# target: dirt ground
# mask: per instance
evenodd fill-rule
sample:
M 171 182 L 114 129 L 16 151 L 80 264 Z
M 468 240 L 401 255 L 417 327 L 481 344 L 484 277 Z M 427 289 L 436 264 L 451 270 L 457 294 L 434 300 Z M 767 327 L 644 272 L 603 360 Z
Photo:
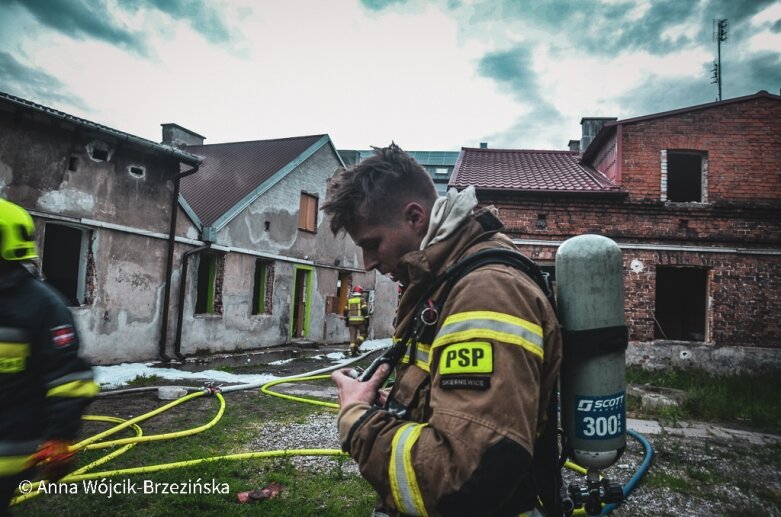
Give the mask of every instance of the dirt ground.
M 654 448 L 654 457 L 650 467 L 622 506 L 613 511 L 613 515 L 622 516 L 652 515 L 661 516 L 742 515 L 781 516 L 781 439 L 760 445 L 745 441 L 714 438 L 689 438 L 663 433 L 645 437 Z M 166 403 L 157 399 L 155 392 L 144 392 L 134 396 L 108 397 L 97 400 L 90 409 L 90 413 L 109 414 L 126 418 L 145 413 Z M 256 364 L 245 373 L 272 373 L 278 376 L 298 375 L 333 364 L 323 353 L 337 351 L 329 348 L 312 359 L 303 353 L 299 359 L 285 364 L 266 365 Z M 620 460 L 604 473 L 612 479 L 625 485 L 636 472 L 644 458 L 643 445 L 628 436 L 626 451 Z M 318 391 L 318 395 L 335 398 L 335 390 L 325 394 L 322 387 L 297 384 L 278 385 L 273 390 L 298 394 L 312 390 Z M 314 418 L 305 425 L 313 426 L 306 433 L 321 433 L 334 437 L 333 418 Z M 166 431 L 166 417 L 164 413 L 144 425 L 145 433 Z M 211 402 L 205 399 L 193 401 L 192 409 L 197 413 L 200 407 L 210 415 L 213 409 Z M 257 390 L 232 393 L 225 397 L 257 397 Z M 281 426 L 278 430 L 281 436 L 295 434 Z M 573 481 L 573 474 L 565 471 L 565 481 Z M 244 373 L 243 369 L 236 368 L 235 373 Z M 164 384 L 177 384 L 171 380 Z

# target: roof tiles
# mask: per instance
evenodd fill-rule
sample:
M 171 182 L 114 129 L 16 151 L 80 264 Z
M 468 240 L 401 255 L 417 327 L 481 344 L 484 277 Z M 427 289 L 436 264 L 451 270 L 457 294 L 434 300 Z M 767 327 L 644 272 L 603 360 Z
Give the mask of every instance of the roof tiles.
M 497 190 L 555 192 L 581 192 L 586 193 L 618 191 L 618 187 L 596 171 L 579 163 L 579 152 L 573 151 L 518 150 L 509 149 L 463 148 L 448 186 L 460 189 L 472 185 L 479 190 Z
M 327 135 L 312 135 L 278 139 L 191 146 L 187 146 L 185 151 L 204 157 L 204 161 L 197 173 L 181 178 L 181 194 L 205 227 L 210 226 L 233 208 L 240 202 L 249 196 L 308 149 Z

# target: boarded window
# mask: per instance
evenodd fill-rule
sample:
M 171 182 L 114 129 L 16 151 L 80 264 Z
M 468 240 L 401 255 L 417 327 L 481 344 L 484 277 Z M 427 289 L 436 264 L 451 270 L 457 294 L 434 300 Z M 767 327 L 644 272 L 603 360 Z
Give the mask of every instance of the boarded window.
M 273 272 L 273 262 L 260 259 L 256 260 L 253 287 L 252 315 L 265 314 L 271 314 L 272 310 Z
M 211 253 L 203 253 L 199 255 L 200 260 L 198 268 L 196 301 L 195 314 L 222 314 L 222 298 L 221 293 L 223 266 L 222 256 Z
M 91 232 L 85 229 L 51 223 L 44 226 L 44 241 L 42 261 L 42 273 L 47 282 L 61 292 L 66 299 L 69 306 L 79 306 L 87 303 L 87 290 L 86 286 L 89 257 L 89 245 L 91 238 Z
M 318 198 L 314 196 L 302 192 L 301 194 L 299 212 L 299 229 L 311 232 L 316 232 L 317 228 L 317 220 Z
M 351 282 L 351 275 L 347 272 L 340 272 L 336 287 L 336 296 L 328 296 L 327 303 L 326 312 L 341 315 L 347 302 L 347 297 Z
M 702 153 L 677 151 L 667 151 L 667 200 L 675 202 L 703 202 L 703 194 L 704 156 Z
M 698 268 L 676 267 L 658 267 L 656 273 L 655 319 L 655 339 L 695 341 L 704 341 L 706 333 L 707 283 L 707 270 Z

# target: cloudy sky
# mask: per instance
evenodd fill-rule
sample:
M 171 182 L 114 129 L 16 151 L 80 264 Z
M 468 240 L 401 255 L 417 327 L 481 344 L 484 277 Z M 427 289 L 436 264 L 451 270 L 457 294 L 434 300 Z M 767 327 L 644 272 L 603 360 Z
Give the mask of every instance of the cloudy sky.
M 0 90 L 154 141 L 160 141 L 160 123 L 174 122 L 207 136 L 207 144 L 328 133 L 339 149 L 363 149 L 395 141 L 408 150 L 455 150 L 487 141 L 492 148 L 565 149 L 569 139 L 580 137 L 580 119 L 585 116 L 632 117 L 714 101 L 718 92 L 710 77 L 717 49 L 712 34 L 713 19 L 729 19 L 729 40 L 722 45 L 723 99 L 766 91 L 778 94 L 781 87 L 781 0 L 128 0 L 0 0 Z

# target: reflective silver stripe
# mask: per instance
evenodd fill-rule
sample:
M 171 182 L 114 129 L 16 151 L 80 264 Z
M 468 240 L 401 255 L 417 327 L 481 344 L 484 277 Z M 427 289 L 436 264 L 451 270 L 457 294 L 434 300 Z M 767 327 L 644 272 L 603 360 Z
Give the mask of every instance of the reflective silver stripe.
M 404 425 L 396 434 L 392 443 L 390 468 L 391 488 L 394 499 L 401 513 L 409 515 L 427 515 L 415 476 L 412 460 L 412 448 L 420 435 L 422 429 L 426 424 L 411 424 Z
M 37 440 L 15 441 L 5 440 L 0 442 L 0 456 L 12 456 L 29 454 L 37 451 L 41 441 Z
M 29 337 L 27 333 L 21 329 L 8 327 L 0 327 L 0 341 L 9 342 L 28 342 L 30 341 Z
M 415 365 L 428 372 L 430 369 L 430 350 L 431 346 L 427 344 L 417 343 Z M 409 363 L 410 359 L 410 346 L 405 350 L 405 354 L 402 359 L 402 363 Z
M 86 371 L 78 372 L 71 373 L 55 379 L 47 384 L 47 389 L 51 389 L 58 386 L 65 384 L 69 382 L 78 381 L 92 381 L 94 377 L 91 369 Z
M 543 339 L 541 331 L 537 332 L 523 325 L 508 320 L 523 321 L 518 318 L 506 316 L 502 318 L 463 318 L 450 322 L 446 320 L 435 339 L 434 346 L 449 344 L 453 342 L 479 338 L 492 339 L 514 343 L 514 336 L 520 338 L 526 344 L 537 348 L 540 355 L 543 351 Z M 530 327 L 540 327 L 526 322 Z M 463 313 L 455 316 L 462 317 Z

